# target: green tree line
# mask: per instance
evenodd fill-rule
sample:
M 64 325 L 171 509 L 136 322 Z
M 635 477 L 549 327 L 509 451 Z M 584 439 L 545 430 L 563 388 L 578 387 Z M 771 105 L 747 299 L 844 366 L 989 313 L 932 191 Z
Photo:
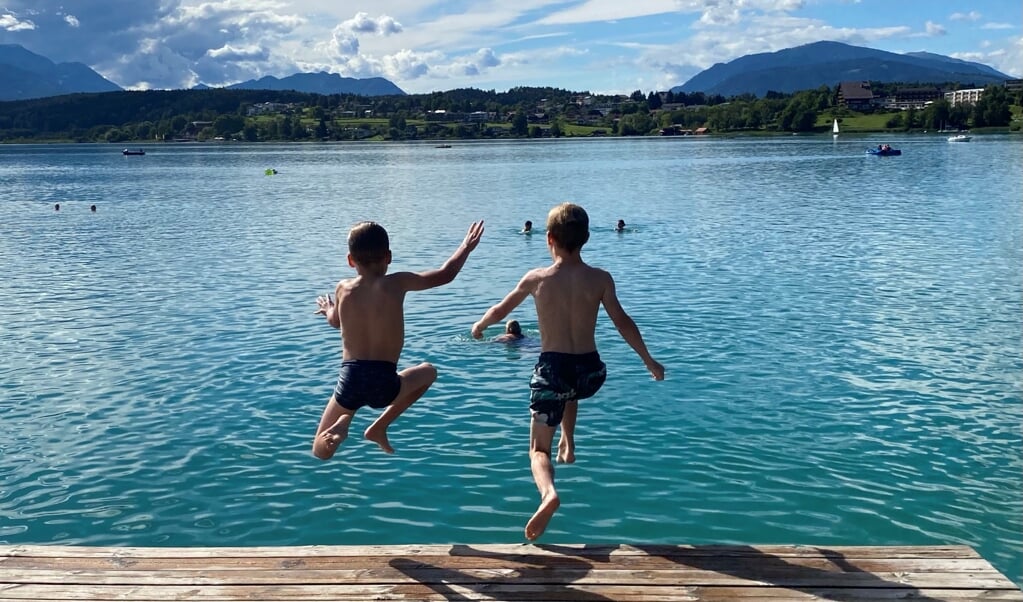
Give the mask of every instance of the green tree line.
M 310 94 L 291 91 L 207 89 L 203 90 L 159 90 L 82 94 L 0 103 L 0 141 L 56 140 L 125 142 L 178 139 L 303 140 L 477 138 L 502 136 L 525 137 L 580 135 L 580 127 L 622 136 L 655 135 L 670 129 L 693 129 L 704 127 L 716 132 L 747 131 L 814 131 L 821 116 L 841 118 L 851 114 L 837 103 L 837 89 L 824 86 L 791 94 L 769 92 L 762 99 L 749 94 L 728 98 L 700 93 L 643 93 L 640 89 L 627 96 L 604 96 L 549 87 L 516 87 L 504 92 L 468 88 L 425 94 L 376 97 Z M 1020 95 L 999 86 L 989 86 L 978 104 L 952 107 L 945 100 L 934 101 L 923 110 L 893 111 L 884 126 L 897 130 L 1008 126 L 1012 117 L 1010 105 L 1020 103 Z M 275 103 L 278 108 L 269 114 L 254 114 L 252 108 L 263 103 Z M 469 119 L 467 115 L 483 113 L 487 119 Z

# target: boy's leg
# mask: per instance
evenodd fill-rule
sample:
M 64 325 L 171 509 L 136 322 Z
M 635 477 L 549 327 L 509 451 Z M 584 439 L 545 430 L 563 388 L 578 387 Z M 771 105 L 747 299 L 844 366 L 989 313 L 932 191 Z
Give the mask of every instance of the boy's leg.
M 554 468 L 551 462 L 551 448 L 556 427 L 552 427 L 543 422 L 532 418 L 530 430 L 530 458 L 533 477 L 541 497 L 540 505 L 525 527 L 525 535 L 527 539 L 534 540 L 543 534 L 550 520 L 560 505 L 560 501 L 554 485 Z
M 333 394 L 328 401 L 321 418 L 313 444 L 313 455 L 322 460 L 330 459 L 347 436 L 350 423 L 355 411 L 346 409 L 336 402 Z
M 578 407 L 578 400 L 573 400 L 566 401 L 561 427 L 561 434 L 558 447 L 557 462 L 562 463 L 571 464 L 575 462 L 575 455 L 574 432 L 576 423 Z
M 374 422 L 368 427 L 364 433 L 365 438 L 378 444 L 385 453 L 394 453 L 394 449 L 390 446 L 387 435 L 387 429 L 390 424 L 424 394 L 437 378 L 436 368 L 431 364 L 425 362 L 418 365 L 404 370 L 399 373 L 401 383 L 398 395 L 394 400 Z

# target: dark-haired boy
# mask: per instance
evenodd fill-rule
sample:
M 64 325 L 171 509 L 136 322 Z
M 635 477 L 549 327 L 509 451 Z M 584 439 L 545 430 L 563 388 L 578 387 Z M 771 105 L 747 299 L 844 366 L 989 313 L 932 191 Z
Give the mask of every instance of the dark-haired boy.
M 385 410 L 364 432 L 365 439 L 376 442 L 385 453 L 394 453 L 387 436 L 387 427 L 427 391 L 438 375 L 434 366 L 425 362 L 398 372 L 397 363 L 404 344 L 404 301 L 406 293 L 438 287 L 453 281 L 480 240 L 485 228 L 482 221 L 472 224 L 460 246 L 441 268 L 417 273 L 407 272 L 386 273 L 392 259 L 387 231 L 375 222 L 360 222 L 351 229 L 348 236 L 348 264 L 356 270 L 358 276 L 338 282 L 333 301 L 329 295 L 317 297 L 318 313 L 324 314 L 329 325 L 340 329 L 342 337 L 342 364 L 337 384 L 324 410 L 313 443 L 313 455 L 323 460 L 330 459 L 347 436 L 350 422 L 358 409 L 365 406 Z
M 525 536 L 531 540 L 539 538 L 561 503 L 554 485 L 554 469 L 550 458 L 554 432 L 561 425 L 557 460 L 564 463 L 574 463 L 574 431 L 579 401 L 597 393 L 606 378 L 606 367 L 600 359 L 595 342 L 595 331 L 598 309 L 602 305 L 623 338 L 636 351 L 655 380 L 663 380 L 665 368 L 652 358 L 635 323 L 622 307 L 617 297 L 614 280 L 608 272 L 588 265 L 581 259 L 581 249 L 589 237 L 589 217 L 581 206 L 564 203 L 550 210 L 547 220 L 547 244 L 553 260 L 551 265 L 529 271 L 500 303 L 490 308 L 472 328 L 472 335 L 479 340 L 487 327 L 502 320 L 530 294 L 534 297 L 541 337 L 541 353 L 530 382 L 530 408 L 531 412 L 530 447 L 531 470 L 541 497 L 540 505 L 525 527 Z

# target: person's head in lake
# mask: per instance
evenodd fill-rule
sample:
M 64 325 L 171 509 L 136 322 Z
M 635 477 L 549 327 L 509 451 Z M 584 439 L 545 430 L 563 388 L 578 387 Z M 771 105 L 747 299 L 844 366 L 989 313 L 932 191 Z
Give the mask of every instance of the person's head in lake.
M 615 228 L 616 231 L 624 231 L 626 226 L 625 221 L 621 219 L 619 219 Z
M 523 336 L 520 324 L 517 320 L 508 320 L 506 324 L 505 330 L 505 334 L 511 335 L 520 338 Z
M 95 204 L 94 204 L 90 206 L 90 211 L 92 212 L 96 212 L 97 210 L 97 208 Z
M 360 274 L 366 272 L 380 275 L 386 272 L 387 266 L 391 261 L 391 256 L 388 234 L 382 226 L 374 222 L 365 221 L 358 223 L 351 228 L 348 237 L 348 244 L 349 252 L 348 257 L 349 265 L 356 268 Z
M 589 236 L 589 223 L 588 214 L 581 206 L 566 202 L 552 208 L 548 214 L 546 227 L 549 246 L 556 247 L 568 253 L 577 253 L 588 240 Z
M 525 233 L 531 233 L 532 229 L 532 223 L 530 220 L 526 220 L 524 224 L 522 232 Z

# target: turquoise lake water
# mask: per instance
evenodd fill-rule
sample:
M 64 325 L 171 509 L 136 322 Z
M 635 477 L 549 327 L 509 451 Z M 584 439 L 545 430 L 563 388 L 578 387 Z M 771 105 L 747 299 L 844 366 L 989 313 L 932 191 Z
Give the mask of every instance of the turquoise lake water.
M 577 463 L 556 472 L 563 505 L 541 542 L 868 545 L 970 544 L 1017 583 L 1023 582 L 1023 233 L 1021 137 L 978 136 L 968 144 L 948 144 L 943 136 L 916 135 L 895 140 L 864 136 L 751 139 L 625 139 L 457 144 L 442 150 L 431 144 L 156 145 L 143 157 L 122 157 L 119 147 L 90 145 L 0 146 L 0 543 L 179 546 L 518 542 L 538 499 L 527 464 L 528 380 L 538 349 L 535 311 L 529 301 L 513 313 L 533 339 L 518 347 L 473 341 L 468 329 L 531 268 L 550 261 L 543 237 L 517 234 L 526 218 L 541 225 L 550 206 L 569 199 L 588 208 L 593 230 L 583 258 L 613 272 L 621 299 L 668 376 L 655 383 L 602 313 L 597 340 L 610 375 L 600 394 L 580 405 Z M 355 221 L 372 218 L 389 228 L 396 271 L 436 268 L 456 249 L 472 219 L 488 223 L 484 239 L 454 284 L 407 298 L 407 342 L 401 366 L 431 360 L 439 369 L 439 381 L 391 430 L 394 458 L 353 436 L 330 463 L 311 457 L 310 441 L 340 365 L 339 335 L 314 314 L 316 297 L 353 272 L 345 264 L 346 231 Z M 904 150 L 901 158 L 866 157 L 863 150 L 884 141 Z M 364 409 L 354 421 L 360 430 L 377 414 Z M 629 233 L 611 231 L 618 218 L 627 220 Z

